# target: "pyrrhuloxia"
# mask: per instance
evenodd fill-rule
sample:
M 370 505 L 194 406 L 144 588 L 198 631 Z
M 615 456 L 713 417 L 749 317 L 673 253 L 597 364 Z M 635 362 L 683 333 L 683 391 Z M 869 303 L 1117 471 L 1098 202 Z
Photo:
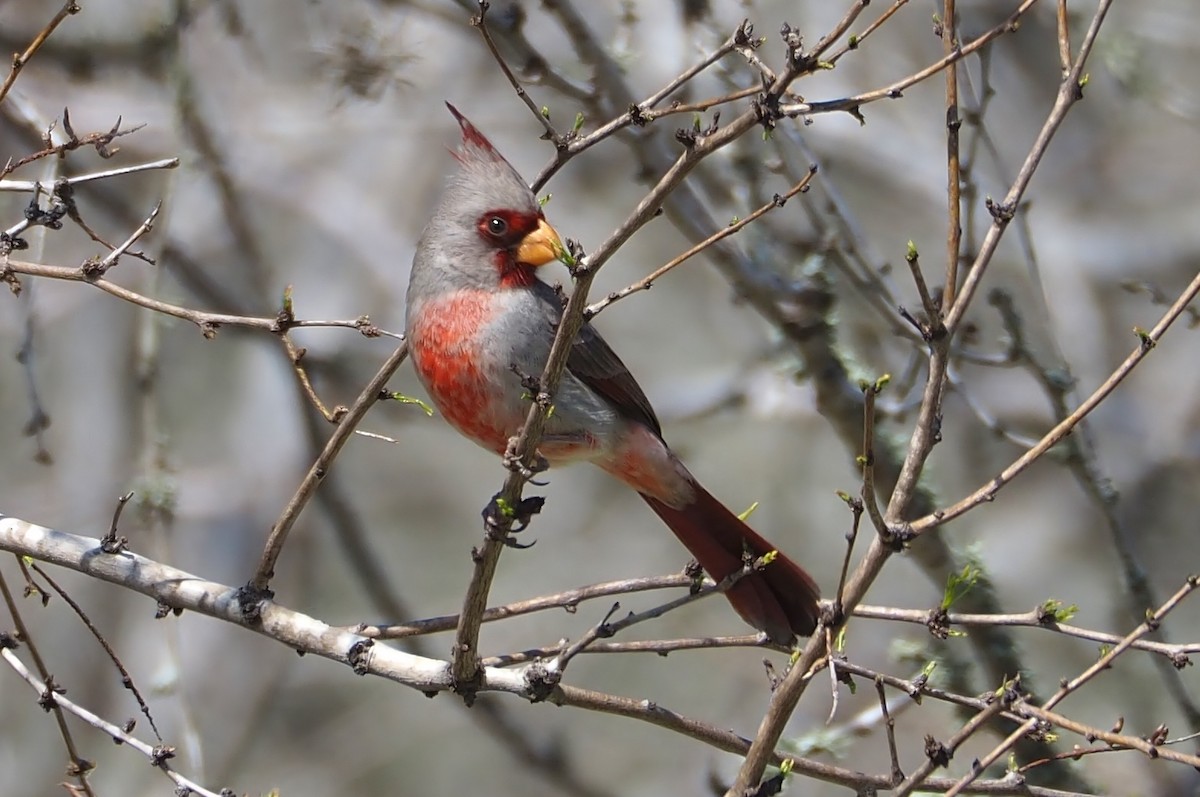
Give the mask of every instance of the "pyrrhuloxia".
M 490 451 L 503 455 L 510 438 L 520 432 L 530 406 L 520 374 L 540 375 L 547 360 L 563 306 L 554 290 L 535 275 L 536 268 L 557 258 L 563 249 L 558 235 L 546 221 L 533 193 L 515 170 L 468 120 L 447 104 L 461 126 L 462 142 L 455 156 L 460 165 L 417 244 L 407 296 L 407 335 L 415 370 L 438 410 L 459 432 Z M 538 451 L 550 464 L 590 461 L 635 489 L 714 579 L 720 580 L 742 568 L 746 551 L 756 558 L 776 549 L 709 494 L 665 444 L 653 408 L 630 372 L 590 324 L 585 324 L 574 343 Z M 818 616 L 818 590 L 810 575 L 781 553 L 765 567 L 738 580 L 725 594 L 741 618 L 783 645 L 814 631 Z

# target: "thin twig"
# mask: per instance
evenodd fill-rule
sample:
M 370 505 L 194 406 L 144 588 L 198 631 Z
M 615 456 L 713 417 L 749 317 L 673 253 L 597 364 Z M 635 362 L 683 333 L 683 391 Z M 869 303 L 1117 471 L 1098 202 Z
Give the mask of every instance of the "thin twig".
M 0 102 L 4 101 L 24 66 L 28 63 L 58 26 L 69 16 L 78 13 L 81 9 L 75 0 L 67 0 L 51 20 L 36 35 L 23 52 L 15 54 L 12 59 L 10 73 L 0 87 Z
M 841 20 L 826 34 L 814 46 L 811 52 L 807 54 L 810 59 L 817 60 L 838 40 L 845 34 L 869 4 L 871 0 L 855 0 Z
M 549 609 L 563 609 L 572 613 L 582 601 L 651 590 L 675 588 L 691 588 L 695 582 L 688 574 L 680 574 L 604 582 L 550 595 L 533 598 L 487 609 L 484 613 L 482 622 L 490 622 Z M 358 625 L 346 629 L 369 638 L 382 639 L 396 639 L 451 630 L 457 627 L 460 615 L 448 615 L 398 624 L 380 625 Z M 711 579 L 706 579 L 704 585 L 715 585 Z
M 120 256 L 126 252 L 132 244 L 152 229 L 154 220 L 158 217 L 163 202 L 159 201 L 139 227 L 122 243 L 96 264 L 87 266 L 97 274 L 104 274 L 116 263 Z
M 1062 440 L 1116 388 L 1156 346 L 1166 331 L 1200 292 L 1200 273 L 1192 281 L 1150 331 L 1138 333 L 1140 343 L 1100 386 L 1069 415 L 1048 432 L 1033 446 L 986 484 L 951 506 L 934 512 L 910 523 L 911 533 L 919 534 L 959 517 L 974 506 L 991 501 L 1000 490 Z
M 1011 708 L 1016 713 L 1070 731 L 1086 738 L 1090 741 L 1096 739 L 1107 743 L 1111 750 L 1132 750 L 1140 752 L 1151 760 L 1162 759 L 1200 769 L 1200 756 L 1179 752 L 1169 748 L 1166 742 L 1156 743 L 1128 734 L 1115 733 L 1081 723 L 1053 711 L 1024 703 L 1018 703 Z
M 500 53 L 486 22 L 487 13 L 490 7 L 488 0 L 478 0 L 478 15 L 471 18 L 471 24 L 479 30 L 491 54 L 517 95 L 544 127 L 546 137 L 560 150 L 565 144 L 565 137 L 559 134 L 550 120 L 548 115 L 539 109 Z
M 863 381 L 860 385 L 864 395 L 863 410 L 863 446 L 860 461 L 862 476 L 861 498 L 862 504 L 878 535 L 886 538 L 890 537 L 890 532 L 882 514 L 877 497 L 875 483 L 875 406 L 876 398 L 886 382 L 884 377 L 873 383 Z
M 1072 62 L 1070 45 L 1069 20 L 1067 5 L 1067 0 L 1058 0 L 1056 11 L 1057 34 L 1061 72 L 1064 79 L 1069 75 Z
M 123 686 L 130 691 L 146 719 L 157 741 L 162 744 L 162 737 L 151 712 L 149 706 L 128 670 L 115 651 L 81 606 L 42 568 L 35 563 L 30 566 L 63 600 L 77 616 L 102 648 L 120 674 Z
M 557 148 L 554 160 L 541 170 L 530 186 L 536 193 L 572 158 L 630 126 L 645 124 L 667 115 L 707 110 L 712 107 L 746 97 L 753 96 L 761 91 L 761 85 L 737 91 L 722 97 L 684 105 L 676 105 L 663 109 L 654 109 L 655 105 L 665 99 L 701 71 L 691 67 L 670 81 L 661 89 L 639 103 L 631 103 L 627 112 L 613 119 L 587 135 L 577 136 L 567 143 L 565 147 Z M 747 35 L 747 23 L 743 22 L 736 31 L 719 46 L 700 61 L 706 68 L 736 49 L 737 42 Z
M 634 293 L 650 289 L 659 278 L 696 255 L 706 250 L 719 241 L 738 232 L 774 209 L 782 207 L 789 199 L 808 190 L 809 185 L 818 170 L 814 164 L 802 179 L 782 195 L 776 194 L 771 202 L 766 203 L 744 218 L 735 221 L 687 250 L 642 279 L 588 306 L 585 313 L 588 318 L 593 317 L 610 305 Z
M 1124 638 L 1119 635 L 1080 627 L 1055 621 L 1045 607 L 1039 607 L 1028 612 L 1013 614 L 946 613 L 937 618 L 948 626 L 980 627 L 987 626 L 998 626 L 1040 628 L 1051 632 L 1107 645 L 1115 645 Z M 904 622 L 928 626 L 930 622 L 930 611 L 922 609 L 908 609 L 860 604 L 854 609 L 853 616 L 862 618 Z M 1186 656 L 1200 653 L 1200 641 L 1188 643 L 1166 643 L 1149 640 L 1137 640 L 1132 645 L 1137 649 L 1158 654 L 1186 666 Z
M 407 356 L 408 350 L 407 343 L 402 343 L 393 352 L 363 389 L 339 423 L 279 517 L 273 525 L 258 566 L 248 586 L 256 594 L 265 593 L 274 574 L 275 565 L 293 525 L 313 495 L 341 450 L 368 411 L 378 400 L 387 382 Z
M 175 754 L 172 748 L 162 745 L 151 745 L 131 735 L 118 726 L 87 710 L 67 698 L 56 690 L 47 687 L 46 679 L 40 679 L 24 665 L 11 649 L 2 649 L 0 654 L 13 670 L 35 690 L 58 709 L 66 711 L 111 737 L 114 741 L 128 746 L 145 756 L 174 783 L 179 790 L 205 797 L 221 797 L 229 792 L 218 793 L 205 788 L 180 774 L 166 763 Z M 86 793 L 92 793 L 84 781 Z
M 790 103 L 781 104 L 780 109 L 786 116 L 804 116 L 822 113 L 839 112 L 851 112 L 856 114 L 862 106 L 882 100 L 901 98 L 905 90 L 924 81 L 981 49 L 999 36 L 1015 31 L 1019 26 L 1020 20 L 1038 0 L 1023 0 L 1020 6 L 1011 13 L 1007 19 L 954 51 L 952 55 L 946 56 L 907 77 L 880 88 L 849 97 L 833 100 Z
M 41 683 L 39 692 L 43 694 L 53 694 L 54 690 L 46 685 L 53 683 L 53 678 L 31 635 L 4 576 L 0 571 L 0 592 L 11 617 L 18 638 L 28 650 L 40 677 Z M 63 708 L 55 701 L 51 707 L 55 716 L 56 723 L 70 761 L 70 767 L 79 786 L 86 794 L 96 797 L 88 780 L 88 775 L 95 765 L 81 756 L 63 714 Z M 15 661 L 22 664 L 9 649 L 3 649 L 2 653 L 9 662 Z
M 1101 0 L 1093 17 L 1073 66 L 1061 83 L 1053 106 L 1004 199 L 999 203 L 989 203 L 993 217 L 993 222 L 980 245 L 979 250 L 963 281 L 953 306 L 947 306 L 946 328 L 952 332 L 959 326 L 990 263 L 1003 233 L 1016 212 L 1032 178 L 1052 140 L 1072 107 L 1082 98 L 1084 69 L 1112 0 Z
M 839 60 L 849 52 L 860 48 L 864 41 L 868 38 L 884 24 L 906 4 L 909 0 L 896 0 L 860 34 L 852 35 L 848 41 L 828 56 L 826 62 L 831 65 L 835 65 Z
M 671 653 L 680 651 L 726 649 L 751 647 L 783 650 L 782 646 L 772 643 L 764 633 L 740 635 L 628 641 L 624 642 L 593 642 L 580 652 L 588 654 L 612 654 L 651 653 L 664 657 Z M 562 650 L 562 645 L 552 645 L 488 657 L 482 660 L 482 666 L 510 666 L 555 656 Z
M 911 241 L 905 255 L 905 261 L 909 267 L 926 317 L 925 326 L 918 324 L 918 330 L 924 338 L 928 339 L 933 329 L 939 325 L 939 308 L 928 288 L 919 260 L 919 253 L 917 248 Z
M 278 317 L 262 317 L 217 313 L 197 310 L 161 301 L 133 291 L 106 279 L 90 276 L 87 265 L 76 268 L 38 264 L 16 260 L 0 260 L 0 279 L 7 274 L 19 274 L 60 280 L 86 283 L 123 300 L 152 311 L 193 323 L 209 338 L 214 337 L 221 326 L 241 327 L 276 333 L 280 332 Z M 288 328 L 311 327 L 330 327 L 354 329 L 361 331 L 369 329 L 374 333 L 402 340 L 402 335 L 373 327 L 367 318 L 349 320 L 314 320 L 296 319 L 288 323 Z
M 929 774 L 939 767 L 945 765 L 962 744 L 1004 710 L 1007 704 L 1001 699 L 997 698 L 974 716 L 944 744 L 938 743 L 930 736 L 926 736 L 926 759 L 893 790 L 896 797 L 906 797 L 925 785 Z M 1012 687 L 1009 683 L 1000 688 L 1006 692 Z
M 880 709 L 884 723 L 889 752 L 891 767 L 891 775 L 897 784 L 903 781 L 904 775 L 900 766 L 895 736 L 895 722 L 890 713 L 883 679 L 877 677 L 874 681 L 880 705 Z
M 961 195 L 961 166 L 959 140 L 961 124 L 958 91 L 958 65 L 954 64 L 945 70 L 945 96 L 947 143 L 947 190 L 948 214 L 946 277 L 943 292 L 942 307 L 949 307 L 953 304 L 957 286 L 962 234 L 961 217 L 962 206 Z M 958 23 L 954 0 L 943 0 L 942 31 L 943 48 L 947 58 L 957 54 L 959 44 L 957 35 Z M 932 315 L 929 323 L 935 323 Z
M 839 573 L 839 577 L 834 606 L 834 622 L 844 621 L 844 594 L 851 558 L 858 534 L 864 508 L 862 499 L 857 499 L 847 493 L 839 491 L 838 495 L 848 506 L 852 513 L 852 520 L 850 528 L 845 535 L 846 547 Z
M 156 161 L 81 175 L 73 177 L 64 177 L 54 181 L 54 188 L 56 192 L 61 185 L 73 186 L 94 181 L 146 171 L 164 169 L 174 169 L 178 167 L 180 162 L 178 158 L 169 158 Z M 0 192 L 34 192 L 45 186 L 37 181 L 11 180 L 0 180 Z

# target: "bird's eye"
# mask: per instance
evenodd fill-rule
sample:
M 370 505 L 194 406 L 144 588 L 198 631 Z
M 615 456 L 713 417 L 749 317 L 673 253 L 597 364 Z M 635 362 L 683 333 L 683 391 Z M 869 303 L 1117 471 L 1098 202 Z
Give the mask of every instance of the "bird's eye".
M 508 229 L 508 224 L 502 217 L 492 217 L 487 222 L 487 231 L 493 236 L 500 237 L 507 233 Z

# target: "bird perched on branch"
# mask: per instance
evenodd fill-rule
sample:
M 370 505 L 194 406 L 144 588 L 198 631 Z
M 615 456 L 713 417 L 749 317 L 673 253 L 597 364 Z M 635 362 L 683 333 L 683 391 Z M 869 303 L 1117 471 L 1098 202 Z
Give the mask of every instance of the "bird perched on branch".
M 419 377 L 440 413 L 463 435 L 492 452 L 504 455 L 510 439 L 520 433 L 528 412 L 530 395 L 522 376 L 543 373 L 563 308 L 558 294 L 536 276 L 537 268 L 563 256 L 563 245 L 526 183 L 477 128 L 449 105 L 462 130 L 461 144 L 454 154 L 459 166 L 417 245 L 407 297 L 407 332 L 410 354 Z M 574 342 L 537 451 L 549 464 L 590 461 L 633 488 L 667 525 L 711 577 L 719 581 L 743 569 L 745 562 L 767 556 L 777 550 L 704 489 L 668 447 L 650 402 L 627 368 L 591 325 L 585 324 Z M 780 552 L 764 566 L 741 577 L 724 593 L 740 617 L 779 644 L 792 644 L 796 635 L 811 635 L 819 619 L 818 590 L 811 576 Z

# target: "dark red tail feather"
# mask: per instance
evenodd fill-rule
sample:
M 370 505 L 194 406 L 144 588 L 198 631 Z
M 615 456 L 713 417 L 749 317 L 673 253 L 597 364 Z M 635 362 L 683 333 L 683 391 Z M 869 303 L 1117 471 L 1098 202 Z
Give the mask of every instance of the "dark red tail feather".
M 725 593 L 736 612 L 750 625 L 766 632 L 774 642 L 791 645 L 796 635 L 809 636 L 815 631 L 819 615 L 819 591 L 813 579 L 799 566 L 780 552 L 775 559 L 761 570 L 743 577 Z M 710 576 L 718 582 L 743 567 L 743 550 L 749 550 L 756 558 L 778 549 L 760 536 L 697 483 L 694 483 L 696 501 L 680 509 L 673 508 L 653 497 L 644 494 L 640 495 L 669 527 Z

